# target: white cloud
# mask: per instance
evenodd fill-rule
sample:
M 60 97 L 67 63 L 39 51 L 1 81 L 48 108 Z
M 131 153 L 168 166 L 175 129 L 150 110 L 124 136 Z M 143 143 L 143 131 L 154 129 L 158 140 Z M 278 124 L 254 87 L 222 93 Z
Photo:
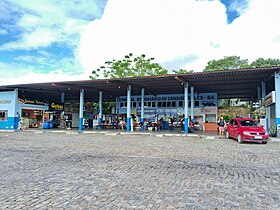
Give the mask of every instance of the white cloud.
M 94 69 L 103 64 L 108 60 L 123 58 L 124 55 L 130 52 L 136 54 L 140 54 L 144 53 L 148 56 L 157 58 L 157 62 L 170 64 L 173 61 L 179 60 L 180 64 L 180 68 L 193 69 L 200 72 L 206 65 L 208 61 L 231 55 L 239 55 L 243 58 L 247 58 L 251 60 L 261 57 L 279 58 L 280 40 L 280 32 L 279 28 L 280 22 L 280 13 L 277 11 L 280 5 L 279 0 L 260 0 L 250 1 L 247 8 L 239 10 L 241 16 L 235 20 L 232 24 L 227 24 L 226 14 L 226 10 L 224 6 L 220 1 L 168 0 L 156 0 L 152 1 L 148 0 L 140 0 L 136 1 L 126 0 L 111 1 L 109 0 L 102 18 L 91 22 L 82 33 L 78 55 L 83 66 L 89 74 Z M 181 58 L 188 58 L 192 56 L 199 59 L 187 59 L 183 65 Z
M 9 43 L 3 45 L 0 49 L 4 50 L 23 49 L 35 49 L 39 47 L 46 47 L 55 42 L 60 40 L 60 34 L 56 31 L 52 31 L 47 28 L 36 28 L 35 30 L 30 33 L 25 33 L 21 39 L 17 41 Z
M 181 57 L 188 57 L 188 55 L 198 55 L 203 58 L 205 52 L 209 51 L 212 47 L 212 42 L 219 42 L 220 33 L 226 24 L 226 11 L 224 6 L 218 1 L 204 1 L 200 2 L 194 1 L 186 1 L 182 0 L 178 1 L 153 1 L 145 0 L 137 1 L 121 0 L 119 1 L 109 1 L 105 9 L 103 16 L 101 20 L 91 22 L 81 36 L 80 48 L 79 55 L 82 63 L 86 69 L 91 70 L 103 64 L 105 60 L 110 60 L 116 58 L 121 58 L 127 53 L 145 54 L 156 58 L 158 62 L 165 62 L 175 60 Z
M 40 3 L 36 3 L 32 0 L 23 0 L 19 1 L 15 0 L 11 0 L 9 5 L 7 2 L 4 6 L 12 8 L 18 8 L 17 12 L 21 14 L 19 18 L 15 23 L 17 27 L 21 32 L 21 38 L 16 41 L 10 42 L 5 44 L 0 47 L 1 50 L 31 49 L 33 49 L 40 47 L 47 47 L 54 43 L 61 42 L 68 44 L 73 48 L 75 48 L 79 41 L 79 33 L 88 22 L 88 21 L 100 17 L 102 10 L 97 2 L 93 0 L 75 1 L 60 1 L 41 0 Z
M 279 58 L 279 54 L 280 44 L 277 40 L 277 36 L 280 36 L 280 31 L 278 26 L 280 25 L 280 13 L 277 12 L 280 5 L 280 2 L 277 0 L 260 0 L 256 1 L 250 1 L 248 10 L 244 13 L 229 26 L 226 34 L 222 41 L 222 46 L 221 50 L 225 55 L 234 54 L 239 55 L 252 61 L 253 60 L 260 57 L 267 58 Z
M 12 63 L 8 64 L 6 63 L 0 62 L 0 71 L 2 72 L 6 72 L 4 76 L 0 77 L 0 85 L 16 84 L 33 83 L 47 82 L 64 81 L 84 80 L 89 78 L 88 75 L 84 74 L 80 74 L 66 73 L 64 69 L 59 69 L 53 70 L 47 73 L 44 73 L 46 69 L 36 69 L 32 67 L 28 66 L 21 66 L 20 64 Z M 23 59 L 25 58 L 20 58 Z

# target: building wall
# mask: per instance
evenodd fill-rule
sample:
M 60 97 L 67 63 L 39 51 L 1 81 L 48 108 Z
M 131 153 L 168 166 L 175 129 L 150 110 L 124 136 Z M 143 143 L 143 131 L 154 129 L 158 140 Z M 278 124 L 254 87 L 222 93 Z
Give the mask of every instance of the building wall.
M 17 101 L 18 95 L 17 90 L 13 91 L 0 92 L 0 110 L 3 111 L 7 111 L 8 113 L 8 115 L 7 120 L 0 120 L 0 129 L 17 129 L 18 125 L 20 111 L 18 106 L 17 105 Z

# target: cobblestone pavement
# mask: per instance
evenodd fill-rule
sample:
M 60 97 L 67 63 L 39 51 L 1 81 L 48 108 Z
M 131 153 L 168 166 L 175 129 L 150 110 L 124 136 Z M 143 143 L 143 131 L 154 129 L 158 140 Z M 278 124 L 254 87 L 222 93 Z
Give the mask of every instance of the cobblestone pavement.
M 219 139 L 199 139 L 187 137 L 165 137 L 126 135 L 109 136 L 98 134 L 67 134 L 19 132 L 12 133 L 0 133 L 0 209 L 142 209 L 280 209 L 280 152 L 279 142 L 270 142 L 266 145 L 256 144 L 238 144 L 235 140 Z

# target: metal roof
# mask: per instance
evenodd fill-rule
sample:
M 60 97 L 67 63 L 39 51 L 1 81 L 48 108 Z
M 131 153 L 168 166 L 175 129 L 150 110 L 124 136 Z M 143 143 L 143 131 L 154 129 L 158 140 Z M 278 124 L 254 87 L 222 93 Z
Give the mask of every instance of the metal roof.
M 184 94 L 183 84 L 186 80 L 189 84 L 189 86 L 194 86 L 195 92 L 199 93 L 210 92 L 218 92 L 218 99 L 227 98 L 241 98 L 241 100 L 251 100 L 256 97 L 257 86 L 261 84 L 262 80 L 266 82 L 266 92 L 268 93 L 274 90 L 274 72 L 280 72 L 280 67 L 267 67 L 265 68 L 245 69 L 205 72 L 199 72 L 184 74 L 171 74 L 159 76 L 136 77 L 130 78 L 107 79 L 74 81 L 51 82 L 27 84 L 9 85 L 0 86 L 0 91 L 12 90 L 15 88 L 19 88 L 19 97 L 33 100 L 60 101 L 61 93 L 65 92 L 65 100 L 79 100 L 79 93 L 80 89 L 85 89 L 85 101 L 98 101 L 99 91 L 103 91 L 104 100 L 115 100 L 116 97 L 127 95 L 127 86 L 132 85 L 132 95 L 141 95 L 141 88 L 145 88 L 145 94 L 157 95 L 160 94 Z

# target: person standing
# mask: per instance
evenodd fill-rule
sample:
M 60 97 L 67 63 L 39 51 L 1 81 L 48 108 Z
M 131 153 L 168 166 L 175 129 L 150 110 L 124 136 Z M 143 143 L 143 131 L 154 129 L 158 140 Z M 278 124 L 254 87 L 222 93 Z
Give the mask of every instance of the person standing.
M 217 126 L 219 130 L 219 138 L 223 138 L 224 136 L 224 130 L 226 126 L 226 123 L 224 119 L 223 120 L 223 116 L 221 116 L 218 121 L 217 124 Z

